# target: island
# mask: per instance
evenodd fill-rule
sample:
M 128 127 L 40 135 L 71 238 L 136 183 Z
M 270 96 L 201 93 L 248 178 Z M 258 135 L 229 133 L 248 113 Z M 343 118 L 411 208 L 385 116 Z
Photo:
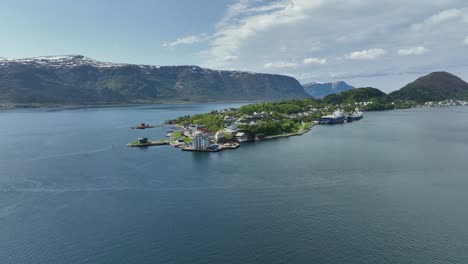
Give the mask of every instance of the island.
M 189 115 L 166 121 L 166 125 L 173 127 L 168 135 L 169 139 L 165 141 L 149 141 L 143 137 L 143 141 L 131 143 L 127 146 L 139 146 L 143 147 L 157 145 L 165 145 L 169 144 L 184 151 L 213 152 L 237 148 L 242 144 L 248 142 L 255 142 L 285 137 L 298 136 L 305 134 L 316 124 L 330 124 L 350 122 L 363 118 L 360 109 L 370 109 L 379 102 L 373 99 L 365 102 L 348 102 L 337 105 L 321 99 L 308 98 L 300 100 L 296 99 L 277 102 L 266 102 L 245 105 L 239 108 L 229 108 L 191 116 Z M 356 117 L 357 112 L 361 115 Z
M 157 127 L 153 125 L 149 125 L 145 123 L 140 123 L 140 124 L 134 127 L 131 128 L 134 129 L 145 129 L 153 128 Z

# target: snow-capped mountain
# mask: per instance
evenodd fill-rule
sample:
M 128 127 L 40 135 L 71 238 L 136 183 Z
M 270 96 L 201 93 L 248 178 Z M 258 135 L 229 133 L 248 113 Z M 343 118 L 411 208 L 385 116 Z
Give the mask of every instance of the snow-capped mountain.
M 8 59 L 0 57 L 0 64 L 15 63 L 33 65 L 38 66 L 42 66 L 54 68 L 67 67 L 90 66 L 101 68 L 120 67 L 128 65 L 123 63 L 116 63 L 96 61 L 96 60 L 80 55 L 62 55 L 58 56 L 47 56 L 27 58 L 17 59 Z M 144 65 L 138 65 L 144 67 L 154 67 L 156 68 L 160 66 Z
M 50 56 L 20 59 L 10 59 L 0 58 L 0 104 L 79 104 L 149 102 L 168 101 L 184 101 L 247 100 L 273 100 L 308 97 L 299 83 L 293 78 L 286 76 L 235 71 L 221 71 L 208 69 L 195 66 L 169 66 L 139 65 L 119 63 L 102 62 L 80 55 L 66 55 L 64 56 Z

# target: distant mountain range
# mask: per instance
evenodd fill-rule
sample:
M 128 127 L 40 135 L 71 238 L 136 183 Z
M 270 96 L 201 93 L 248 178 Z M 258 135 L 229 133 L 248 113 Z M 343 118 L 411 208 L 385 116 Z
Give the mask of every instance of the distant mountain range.
M 383 92 L 375 88 L 355 88 L 344 91 L 332 93 L 324 97 L 325 100 L 336 103 L 340 103 L 346 101 L 364 101 L 372 99 L 384 99 L 389 102 L 394 100 L 405 101 L 425 102 L 428 101 L 441 101 L 451 99 L 468 100 L 468 83 L 456 76 L 447 72 L 434 72 L 422 77 L 421 77 L 398 90 L 390 93 L 387 95 Z M 326 83 L 318 87 L 331 87 L 332 83 Z M 306 89 L 306 91 L 314 97 L 313 93 Z M 319 89 L 312 88 L 313 91 L 317 91 Z M 323 88 L 324 92 L 327 88 Z
M 422 77 L 400 89 L 387 95 L 387 94 L 376 88 L 369 87 L 361 88 L 357 88 L 342 92 L 338 94 L 331 94 L 322 99 L 327 103 L 332 104 L 352 104 L 356 102 L 374 102 L 365 106 L 365 110 L 386 110 L 398 108 L 407 108 L 423 102 L 432 101 L 441 101 L 450 99 L 461 100 L 468 100 L 468 84 L 458 77 L 446 72 L 434 72 L 426 76 Z
M 328 95 L 333 94 L 338 94 L 345 91 L 352 89 L 356 88 L 355 87 L 348 85 L 346 82 L 342 81 L 337 81 L 339 82 L 335 82 L 323 83 L 315 82 L 304 84 L 303 85 L 305 91 L 310 95 L 315 98 L 323 98 Z
M 464 99 L 468 98 L 468 84 L 460 78 L 452 74 L 445 72 L 433 72 L 416 80 L 397 91 L 392 92 L 389 95 L 392 99 L 411 100 L 423 102 L 426 101 L 440 101 L 450 99 Z
M 237 71 L 222 71 L 207 69 L 196 66 L 160 66 L 124 64 L 101 62 L 79 55 L 53 56 L 11 60 L 0 58 L 0 104 L 4 105 L 33 104 L 85 104 L 118 103 L 170 102 L 179 101 L 267 101 L 310 97 L 297 80 L 288 76 Z
M 236 71 L 221 71 L 192 66 L 162 66 L 125 64 L 101 62 L 79 55 L 55 56 L 11 60 L 0 58 L 0 106 L 39 105 L 63 105 L 137 103 L 175 102 L 188 101 L 192 102 L 215 101 L 272 101 L 288 99 L 299 99 L 312 97 L 323 98 L 333 101 L 342 101 L 349 97 L 354 102 L 371 98 L 388 101 L 393 100 L 408 100 L 421 102 L 451 99 L 468 99 L 468 83 L 456 76 L 446 72 L 435 72 L 423 77 L 388 95 L 375 88 L 364 88 L 356 89 L 344 82 L 300 84 L 296 79 L 287 76 Z

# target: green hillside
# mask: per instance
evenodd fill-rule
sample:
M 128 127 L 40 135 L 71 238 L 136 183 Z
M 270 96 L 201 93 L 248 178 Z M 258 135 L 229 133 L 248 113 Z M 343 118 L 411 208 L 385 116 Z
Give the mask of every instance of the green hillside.
M 310 97 L 296 79 L 287 76 L 236 71 L 222 71 L 207 69 L 196 66 L 162 66 L 119 64 L 100 62 L 78 55 L 66 56 L 48 57 L 13 60 L 0 60 L 0 105 L 52 104 L 62 105 L 73 104 L 141 103 L 189 101 L 197 102 L 208 101 L 273 101 L 287 99 L 298 99 Z
M 409 84 L 397 91 L 390 93 L 389 95 L 392 99 L 399 100 L 413 100 L 418 102 L 433 101 L 440 101 L 450 99 L 459 99 L 463 100 L 468 98 L 468 84 L 460 78 L 452 74 L 445 72 L 434 72 L 425 76 L 424 76 Z

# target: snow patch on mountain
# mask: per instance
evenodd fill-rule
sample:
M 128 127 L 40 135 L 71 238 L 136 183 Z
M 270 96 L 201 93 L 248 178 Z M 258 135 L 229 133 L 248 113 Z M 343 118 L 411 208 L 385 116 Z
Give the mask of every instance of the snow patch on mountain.
M 60 55 L 56 56 L 44 56 L 28 58 L 16 59 L 12 59 L 4 58 L 0 57 L 0 65 L 5 65 L 9 63 L 29 64 L 35 66 L 41 66 L 53 68 L 72 67 L 87 66 L 91 66 L 99 68 L 104 68 L 121 67 L 130 65 L 132 64 L 120 63 L 104 62 L 98 61 L 82 55 Z M 143 69 L 158 69 L 162 66 L 154 65 L 136 65 Z

